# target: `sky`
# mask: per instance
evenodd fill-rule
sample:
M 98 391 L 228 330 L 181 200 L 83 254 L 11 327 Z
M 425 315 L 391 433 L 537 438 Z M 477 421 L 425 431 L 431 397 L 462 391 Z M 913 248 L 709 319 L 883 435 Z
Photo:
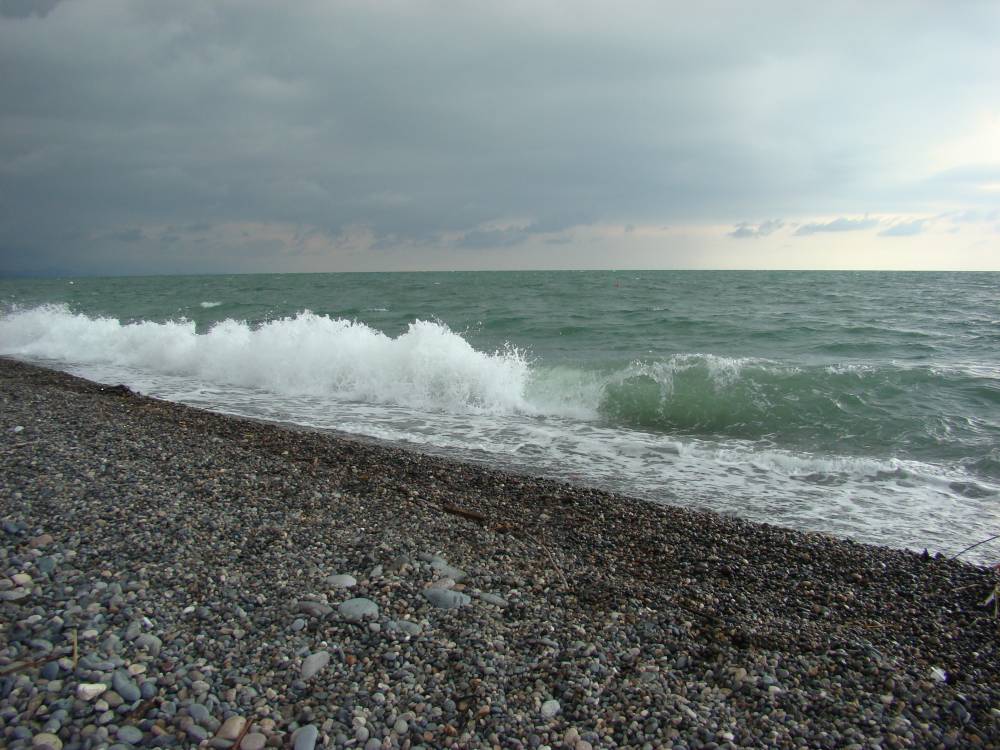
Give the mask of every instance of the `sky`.
M 791 268 L 1000 270 L 1000 2 L 906 0 L 869 2 L 614 2 L 507 0 L 503 2 L 174 0 L 0 0 L 0 274 L 111 274 L 570 268 Z

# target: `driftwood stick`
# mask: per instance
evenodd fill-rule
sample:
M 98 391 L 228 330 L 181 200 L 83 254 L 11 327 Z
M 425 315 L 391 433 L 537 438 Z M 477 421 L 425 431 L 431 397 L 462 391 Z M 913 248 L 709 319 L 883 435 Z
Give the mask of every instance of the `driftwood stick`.
M 458 516 L 483 523 L 487 520 L 485 515 L 476 511 L 471 510 L 448 504 L 443 504 L 442 509 L 447 512 Z
M 25 662 L 19 662 L 0 670 L 0 675 L 6 675 L 38 667 L 50 662 L 55 661 L 68 655 L 64 653 L 57 653 L 38 659 Z

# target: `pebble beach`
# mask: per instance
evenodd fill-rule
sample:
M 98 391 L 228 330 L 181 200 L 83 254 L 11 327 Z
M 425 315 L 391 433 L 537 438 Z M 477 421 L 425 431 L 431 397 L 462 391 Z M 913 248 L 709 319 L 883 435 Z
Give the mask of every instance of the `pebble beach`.
M 0 744 L 10 748 L 210 747 L 228 750 L 339 748 L 935 748 L 1000 746 L 1000 623 L 988 598 L 998 582 L 996 571 L 962 562 L 631 499 L 619 494 L 506 472 L 357 439 L 205 412 L 11 360 L 0 361 Z

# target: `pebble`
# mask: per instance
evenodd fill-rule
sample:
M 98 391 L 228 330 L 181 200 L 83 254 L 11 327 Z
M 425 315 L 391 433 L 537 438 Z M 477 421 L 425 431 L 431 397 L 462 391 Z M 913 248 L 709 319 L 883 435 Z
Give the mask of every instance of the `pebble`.
M 308 656 L 303 662 L 301 668 L 301 676 L 303 680 L 308 680 L 325 668 L 329 663 L 331 658 L 329 652 L 325 651 L 319 651 Z
M 461 607 L 470 603 L 471 599 L 469 596 L 461 592 L 447 589 L 435 588 L 424 589 L 423 595 L 433 606 L 444 609 L 452 609 Z
M 123 742 L 133 745 L 136 745 L 142 742 L 144 736 L 143 731 L 134 726 L 128 725 L 119 726 L 117 733 L 117 738 Z
M 40 750 L 62 750 L 63 746 L 63 742 L 57 735 L 50 733 L 40 733 L 32 736 L 32 746 Z
M 222 724 L 216 734 L 217 737 L 227 740 L 235 740 L 243 730 L 246 724 L 246 719 L 238 715 L 234 715 L 226 719 Z
M 103 683 L 81 683 L 77 686 L 76 695 L 80 700 L 87 701 L 94 700 L 108 689 L 107 685 Z
M 267 744 L 267 738 L 263 733 L 253 731 L 246 734 L 240 744 L 240 750 L 262 750 Z
M 369 617 L 377 617 L 379 612 L 378 604 L 368 598 L 360 597 L 350 599 L 340 604 L 338 610 L 341 616 L 346 620 L 359 622 Z
M 137 684 L 126 671 L 120 670 L 116 670 L 112 676 L 112 685 L 115 691 L 128 703 L 133 703 L 141 699 L 141 693 Z
M 309 724 L 298 729 L 294 735 L 294 750 L 313 750 L 316 744 L 318 737 L 318 730 L 316 726 Z
M 332 588 L 349 588 L 353 587 L 358 583 L 355 577 L 348 574 L 331 575 L 327 580 L 328 585 Z
M 546 719 L 551 719 L 554 717 L 560 712 L 561 708 L 559 701 L 552 699 L 544 701 L 541 706 L 541 715 Z

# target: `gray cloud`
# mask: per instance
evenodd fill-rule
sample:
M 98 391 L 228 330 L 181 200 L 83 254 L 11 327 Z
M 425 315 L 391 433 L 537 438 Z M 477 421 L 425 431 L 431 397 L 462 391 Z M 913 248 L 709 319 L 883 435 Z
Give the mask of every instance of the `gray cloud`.
M 263 246 L 294 250 L 277 239 L 242 250 L 237 241 L 182 255 L 177 248 L 197 235 L 163 228 L 244 223 L 302 227 L 336 238 L 355 225 L 371 229 L 373 253 L 393 243 L 433 249 L 443 235 L 462 237 L 455 251 L 514 245 L 529 236 L 543 239 L 582 224 L 640 225 L 705 221 L 729 225 L 742 216 L 923 210 L 922 204 L 973 194 L 978 172 L 948 173 L 932 180 L 901 178 L 896 167 L 994 102 L 1000 69 L 991 38 L 979 32 L 1000 20 L 998 5 L 969 3 L 943 9 L 933 4 L 880 13 L 858 29 L 858 9 L 836 4 L 807 10 L 790 0 L 743 13 L 737 3 L 695 11 L 682 4 L 638 3 L 616 8 L 518 2 L 468 7 L 407 0 L 390 5 L 303 0 L 292 7 L 256 0 L 235 4 L 208 2 L 0 0 L 0 272 L 59 269 L 240 270 L 266 263 Z M 130 227 L 146 238 L 125 249 L 107 238 Z M 527 219 L 524 230 L 481 229 L 512 215 Z M 731 236 L 762 236 L 762 225 L 745 224 Z M 286 258 L 275 250 L 276 271 Z
M 39 17 L 44 17 L 49 14 L 52 10 L 61 0 L 0 0 L 0 17 L 20 19 L 27 18 L 34 16 Z
M 831 232 L 842 232 L 857 231 L 869 229 L 876 227 L 880 221 L 866 217 L 862 219 L 852 219 L 840 217 L 825 223 L 809 223 L 801 226 L 793 233 L 797 236 L 806 236 L 818 233 Z
M 783 220 L 767 220 L 758 224 L 743 222 L 737 224 L 732 232 L 728 233 L 729 237 L 740 239 L 748 239 L 764 237 L 771 234 L 784 226 Z
M 879 232 L 879 236 L 886 237 L 906 237 L 918 235 L 923 232 L 928 223 L 928 219 L 912 219 L 914 220 L 901 221 L 894 224 L 883 231 Z

